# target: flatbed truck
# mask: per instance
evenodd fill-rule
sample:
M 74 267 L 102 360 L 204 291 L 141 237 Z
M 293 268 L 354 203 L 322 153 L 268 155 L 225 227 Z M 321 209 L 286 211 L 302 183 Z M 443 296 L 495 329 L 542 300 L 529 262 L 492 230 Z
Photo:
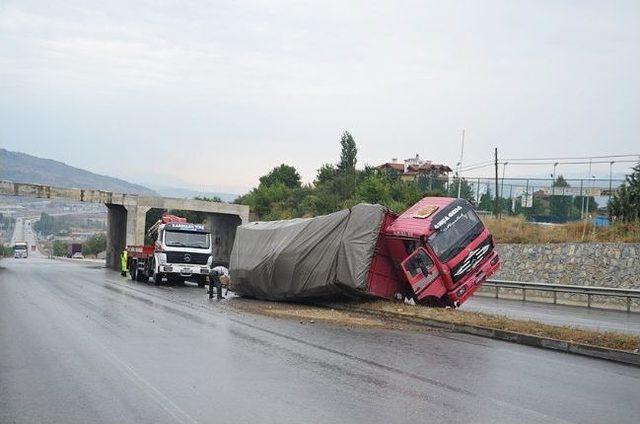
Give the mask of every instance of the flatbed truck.
M 127 269 L 132 280 L 141 281 L 148 281 L 152 279 L 157 286 L 164 281 L 171 283 L 183 283 L 187 280 L 195 281 L 199 286 L 203 287 L 213 263 L 212 244 L 210 233 L 203 224 L 189 223 L 183 218 L 168 214 L 164 214 L 149 230 L 148 235 L 155 241 L 150 245 L 127 245 Z

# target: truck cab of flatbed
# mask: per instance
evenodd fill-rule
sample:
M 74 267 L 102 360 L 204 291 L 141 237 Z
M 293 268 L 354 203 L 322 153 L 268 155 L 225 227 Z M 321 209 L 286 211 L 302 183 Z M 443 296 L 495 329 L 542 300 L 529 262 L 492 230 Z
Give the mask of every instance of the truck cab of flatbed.
M 211 235 L 205 225 L 189 223 L 184 219 L 170 215 L 166 215 L 151 228 L 148 234 L 155 237 L 154 245 L 145 246 L 128 246 L 128 268 L 132 279 L 143 280 L 153 277 L 155 284 L 160 284 L 163 280 L 180 283 L 189 280 L 197 282 L 199 286 L 204 286 L 205 282 L 213 263 Z
M 197 281 L 200 285 L 204 285 L 213 261 L 211 238 L 210 234 L 203 224 L 177 223 L 167 223 L 159 229 L 155 247 L 155 265 L 154 274 L 172 280 L 182 280 L 191 278 Z

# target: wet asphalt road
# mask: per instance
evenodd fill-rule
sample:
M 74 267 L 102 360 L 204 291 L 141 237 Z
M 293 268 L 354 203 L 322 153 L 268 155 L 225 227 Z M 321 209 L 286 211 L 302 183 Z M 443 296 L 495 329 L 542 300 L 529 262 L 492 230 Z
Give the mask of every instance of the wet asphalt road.
M 203 290 L 196 287 L 156 287 L 123 279 L 117 273 L 92 265 L 32 258 L 25 260 L 3 260 L 0 272 L 0 423 L 217 423 L 415 423 L 419 422 L 456 423 L 638 422 L 640 411 L 640 369 L 608 362 L 464 335 L 347 328 L 274 319 L 236 313 L 207 300 Z
M 508 299 L 498 299 L 476 295 L 462 306 L 462 310 L 503 315 L 511 318 L 525 320 L 533 320 L 554 325 L 560 325 L 604 331 L 610 331 L 640 335 L 640 312 L 630 312 L 597 308 L 589 308 L 578 306 L 553 304 L 549 303 L 524 301 Z

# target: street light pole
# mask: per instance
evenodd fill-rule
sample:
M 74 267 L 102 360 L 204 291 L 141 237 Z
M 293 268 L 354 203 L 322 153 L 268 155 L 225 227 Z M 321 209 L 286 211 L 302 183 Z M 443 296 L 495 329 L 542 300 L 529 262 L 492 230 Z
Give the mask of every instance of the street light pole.
M 581 219 L 589 220 L 587 215 L 588 211 L 588 207 L 586 207 L 588 204 L 588 198 L 582 192 L 581 213 Z M 589 160 L 588 177 L 588 178 L 591 177 L 592 161 L 591 157 Z
M 496 219 L 499 218 L 500 212 L 499 196 L 498 189 L 498 150 L 496 146 L 495 151 L 494 167 L 495 173 L 495 185 L 494 208 L 494 212 Z
M 583 227 L 582 240 L 584 241 L 585 236 L 586 234 L 586 230 L 587 224 L 589 221 L 589 210 L 590 196 L 586 197 L 586 205 L 585 218 Z M 591 175 L 592 181 L 592 193 L 595 183 L 595 175 Z
M 553 166 L 552 183 L 552 195 L 555 195 L 555 189 L 556 171 L 557 167 L 559 163 L 560 162 L 555 162 Z

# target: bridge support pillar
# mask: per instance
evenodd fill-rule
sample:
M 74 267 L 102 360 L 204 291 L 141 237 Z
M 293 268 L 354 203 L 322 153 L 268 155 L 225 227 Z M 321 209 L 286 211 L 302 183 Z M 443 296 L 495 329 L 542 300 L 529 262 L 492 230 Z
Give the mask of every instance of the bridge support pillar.
M 226 262 L 228 264 L 235 237 L 236 229 L 242 222 L 241 217 L 236 215 L 214 214 L 207 214 L 207 218 L 206 223 L 210 229 L 212 238 L 214 262 L 219 261 Z
M 109 268 L 116 269 L 116 270 L 120 269 L 120 257 L 121 253 L 126 246 L 127 211 L 124 206 L 113 204 L 106 204 L 108 212 L 107 215 L 106 265 Z
M 125 206 L 127 211 L 126 228 L 126 245 L 144 245 L 145 234 L 146 214 L 150 209 L 150 207 L 142 206 Z

